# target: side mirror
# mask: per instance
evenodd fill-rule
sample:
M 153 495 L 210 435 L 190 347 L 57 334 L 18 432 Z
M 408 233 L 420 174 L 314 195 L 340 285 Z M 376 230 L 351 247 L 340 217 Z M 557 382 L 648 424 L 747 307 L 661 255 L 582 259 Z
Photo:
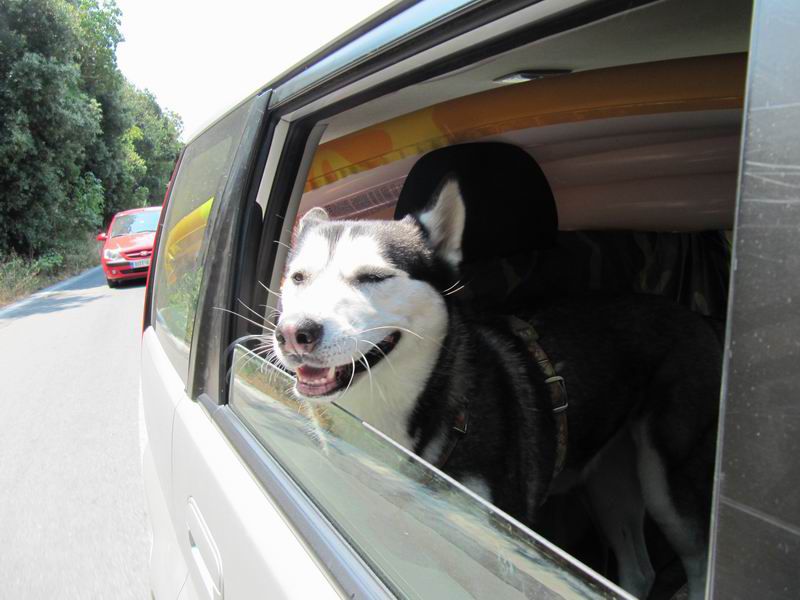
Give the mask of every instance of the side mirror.
M 101 232 L 96 236 L 96 240 L 101 242 L 105 242 L 108 238 L 107 234 L 105 232 Z

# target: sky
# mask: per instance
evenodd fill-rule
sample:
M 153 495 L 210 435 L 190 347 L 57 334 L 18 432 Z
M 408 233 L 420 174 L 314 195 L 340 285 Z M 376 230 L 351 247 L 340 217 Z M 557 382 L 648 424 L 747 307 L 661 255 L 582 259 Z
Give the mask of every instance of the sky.
M 331 2 L 307 0 L 218 0 L 211 2 L 200 0 L 116 0 L 122 14 L 121 30 L 125 40 L 118 46 L 117 57 L 119 66 L 124 75 L 139 88 L 148 89 L 154 94 L 162 107 L 177 112 L 184 121 L 184 141 L 255 90 L 329 41 L 389 3 L 389 0 L 338 0 Z

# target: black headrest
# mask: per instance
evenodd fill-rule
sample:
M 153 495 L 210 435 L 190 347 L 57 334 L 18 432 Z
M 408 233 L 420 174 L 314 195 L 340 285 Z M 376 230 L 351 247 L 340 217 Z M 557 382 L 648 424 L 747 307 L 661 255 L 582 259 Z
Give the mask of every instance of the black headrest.
M 506 143 L 489 142 L 462 144 L 434 150 L 421 158 L 412 168 L 405 182 L 395 209 L 395 217 L 399 218 L 424 208 L 446 175 L 453 174 L 459 181 L 466 208 L 466 220 L 462 251 L 466 263 L 476 260 L 510 256 L 527 250 L 547 248 L 553 244 L 558 227 L 556 207 L 551 189 L 542 171 L 534 159 L 522 149 Z

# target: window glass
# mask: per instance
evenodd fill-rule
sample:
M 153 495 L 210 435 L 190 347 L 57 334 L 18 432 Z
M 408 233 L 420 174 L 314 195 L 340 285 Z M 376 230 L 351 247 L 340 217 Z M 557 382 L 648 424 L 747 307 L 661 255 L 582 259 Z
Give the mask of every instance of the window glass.
M 223 192 L 234 155 L 245 125 L 249 104 L 245 104 L 203 133 L 186 147 L 170 196 L 158 253 L 154 283 L 153 302 L 154 310 L 153 321 L 155 329 L 174 365 L 184 377 L 188 369 L 188 357 L 199 290 L 203 272 L 203 257 L 201 253 L 207 232 L 206 227 L 213 203 Z
M 156 232 L 160 211 L 153 210 L 130 214 L 121 215 L 114 219 L 111 229 L 111 237 L 115 237 L 140 233 L 151 232 Z
M 327 406 L 323 413 L 312 414 L 285 393 L 294 383 L 290 376 L 242 346 L 235 347 L 230 405 L 265 447 L 397 596 L 412 598 L 577 598 L 616 597 L 616 592 L 603 580 L 556 548 L 387 439 L 336 405 Z

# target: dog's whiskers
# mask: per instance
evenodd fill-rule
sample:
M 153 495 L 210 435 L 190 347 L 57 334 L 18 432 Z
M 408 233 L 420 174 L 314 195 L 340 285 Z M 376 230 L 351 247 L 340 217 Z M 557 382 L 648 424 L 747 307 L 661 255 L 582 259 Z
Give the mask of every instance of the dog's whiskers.
M 244 320 L 249 322 L 258 327 L 264 330 L 272 332 L 275 329 L 269 327 L 264 323 L 259 323 L 235 311 L 230 310 L 222 307 L 212 307 L 216 310 L 218 310 L 232 314 Z
M 370 397 L 372 397 L 373 391 L 373 380 L 371 370 L 367 359 L 363 352 L 358 351 L 361 356 L 360 363 L 362 360 L 364 364 L 369 376 L 370 386 Z
M 446 295 L 447 293 L 448 292 L 461 283 L 461 280 L 459 280 L 447 288 L 441 291 L 442 294 Z
M 355 333 L 357 335 L 368 332 L 383 329 L 391 329 L 406 332 L 417 337 L 421 340 L 424 340 L 425 338 L 412 330 L 397 326 L 380 326 L 362 330 Z
M 239 369 L 243 369 L 248 366 L 251 362 L 257 358 L 264 360 L 258 353 L 252 350 L 245 348 L 245 352 L 249 355 L 243 363 L 238 366 Z
M 456 293 L 462 290 L 466 287 L 466 284 L 465 284 L 453 290 L 446 293 L 443 293 L 443 296 L 448 296 Z
M 351 375 L 347 386 L 342 394 L 342 398 L 346 395 L 350 388 L 354 378 L 356 366 L 355 365 L 355 360 L 351 357 L 350 359 L 352 364 Z
M 281 294 L 272 290 L 262 282 L 258 280 L 259 285 L 261 285 L 265 290 L 281 299 L 282 295 Z
M 255 315 L 263 320 L 265 324 L 268 320 L 268 318 L 257 311 L 249 307 L 245 302 L 240 299 L 242 298 L 237 298 L 237 302 L 238 302 L 246 309 Z
M 382 354 L 384 359 L 386 360 L 393 372 L 397 375 L 399 375 L 392 364 L 385 352 L 381 349 L 379 345 L 362 338 L 357 338 L 356 342 L 363 342 L 368 344 L 372 346 L 376 349 Z

